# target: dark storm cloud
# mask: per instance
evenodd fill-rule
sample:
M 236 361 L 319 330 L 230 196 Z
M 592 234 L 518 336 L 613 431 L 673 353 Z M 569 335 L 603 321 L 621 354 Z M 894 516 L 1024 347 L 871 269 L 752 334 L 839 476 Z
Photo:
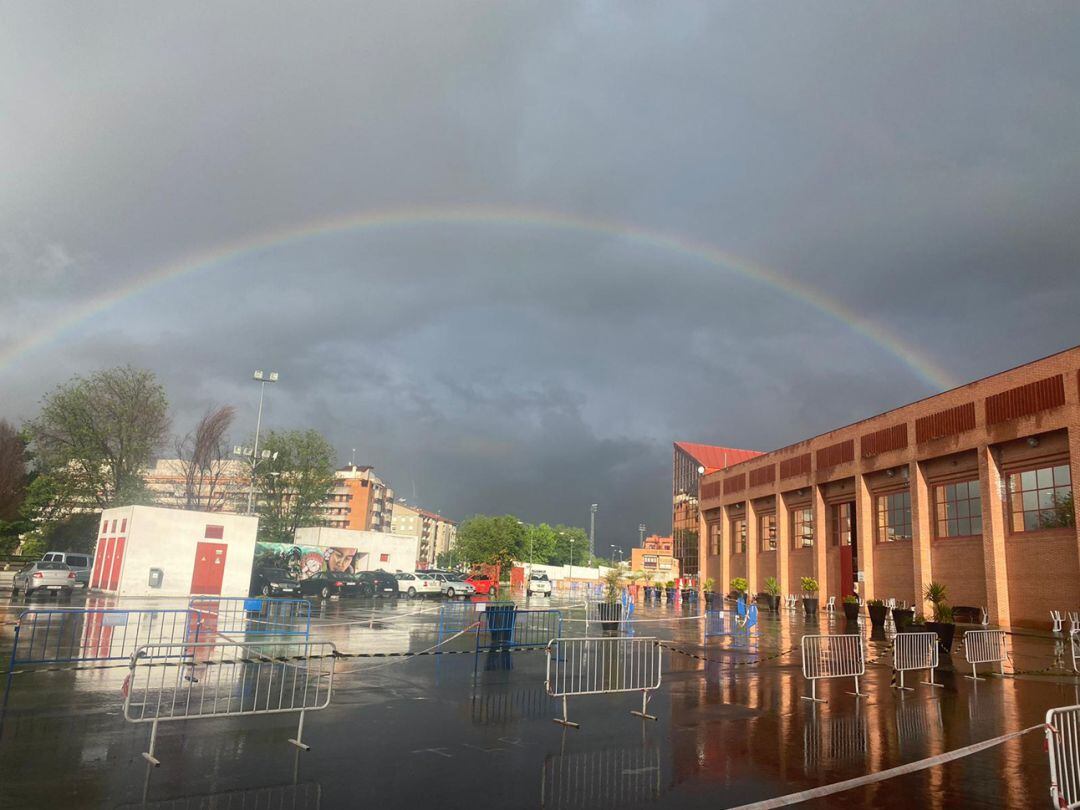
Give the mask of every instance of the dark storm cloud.
M 32 3 L 8 4 L 0 37 L 0 267 L 0 351 L 104 290 L 123 289 L 148 271 L 224 244 L 354 212 L 432 206 L 502 205 L 626 223 L 626 235 L 523 225 L 430 225 L 334 234 L 248 253 L 165 283 L 99 313 L 0 370 L 0 416 L 27 418 L 42 393 L 70 374 L 125 361 L 160 373 L 183 430 L 209 403 L 234 402 L 249 430 L 256 391 L 246 379 L 253 368 L 274 365 L 284 377 L 267 399 L 271 426 L 313 426 L 390 477 L 401 493 L 458 518 L 475 511 L 514 511 L 527 518 L 585 523 L 589 502 L 601 502 L 598 546 L 635 539 L 638 521 L 667 530 L 671 440 L 682 439 L 770 448 L 925 395 L 933 386 L 864 334 L 781 290 L 631 234 L 636 227 L 680 234 L 777 270 L 889 329 L 963 381 L 1078 342 L 1080 194 L 1080 12 L 1071 4 L 898 5 L 838 4 L 413 3 L 288 5 L 226 4 L 199 10 L 167 4 L 112 5 Z

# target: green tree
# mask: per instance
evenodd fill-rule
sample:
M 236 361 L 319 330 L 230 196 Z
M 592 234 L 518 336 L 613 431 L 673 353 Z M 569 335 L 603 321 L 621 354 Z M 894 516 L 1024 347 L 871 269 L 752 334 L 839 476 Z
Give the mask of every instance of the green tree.
M 546 523 L 528 524 L 524 525 L 523 548 L 523 561 L 534 562 L 540 564 L 548 563 L 557 546 L 558 536 L 555 528 Z
M 474 515 L 461 523 L 458 528 L 455 541 L 454 560 L 474 564 L 494 564 L 506 569 L 512 561 L 522 559 L 525 527 L 514 515 L 493 516 L 485 515 Z
M 18 543 L 20 535 L 33 527 L 24 517 L 24 509 L 27 491 L 30 481 L 28 444 L 27 439 L 5 420 L 0 420 L 0 553 L 10 553 Z
M 44 400 L 40 414 L 27 425 L 39 468 L 54 478 L 53 493 L 59 501 L 51 505 L 66 511 L 151 502 L 141 474 L 154 454 L 163 447 L 169 432 L 168 405 L 164 390 L 152 372 L 126 366 L 99 371 L 87 378 L 76 377 L 58 388 Z
M 589 563 L 588 544 L 588 534 L 585 529 L 559 524 L 553 527 L 556 539 L 554 547 L 547 560 L 548 564 L 557 565 L 568 565 L 571 561 L 571 556 L 574 566 L 584 566 Z
M 258 539 L 270 542 L 292 543 L 297 528 L 322 525 L 323 519 L 319 506 L 327 499 L 334 484 L 335 452 L 332 446 L 317 430 L 270 432 L 259 447 L 277 456 L 261 461 L 256 470 L 256 498 L 260 519 Z

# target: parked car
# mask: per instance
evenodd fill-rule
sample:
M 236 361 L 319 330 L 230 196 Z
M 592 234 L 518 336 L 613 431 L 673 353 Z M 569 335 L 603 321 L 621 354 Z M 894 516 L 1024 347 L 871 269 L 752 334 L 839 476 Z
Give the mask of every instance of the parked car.
M 337 573 L 323 572 L 304 579 L 299 580 L 300 592 L 301 596 L 314 596 L 324 599 L 328 599 L 334 596 L 340 596 L 341 591 L 345 584 L 345 574 Z
M 59 598 L 68 599 L 76 585 L 76 573 L 66 563 L 39 561 L 26 566 L 15 574 L 12 584 L 12 596 L 22 591 L 26 598 L 37 592 L 55 593 Z
M 356 596 L 361 597 L 397 597 L 399 590 L 397 580 L 391 575 L 385 571 L 378 570 L 341 574 L 337 576 L 342 577 L 341 596 L 346 597 Z
M 477 594 L 483 595 L 487 595 L 493 598 L 497 596 L 499 582 L 483 574 L 475 573 L 466 577 L 465 581 L 473 585 Z
M 475 587 L 471 584 L 465 581 L 464 576 L 459 573 L 437 573 L 433 575 L 439 583 L 441 592 L 444 596 L 451 599 L 460 596 L 470 596 L 476 593 Z
M 551 583 L 546 573 L 532 573 L 528 579 L 526 589 L 527 597 L 535 594 L 544 594 L 547 598 L 551 596 L 552 588 Z
M 399 595 L 404 596 L 410 599 L 442 593 L 441 583 L 427 571 L 419 571 L 415 573 L 401 572 L 394 574 L 398 587 Z
M 94 561 L 93 557 L 84 553 L 49 551 L 42 558 L 43 562 L 57 562 L 66 564 L 75 572 L 78 585 L 84 588 L 88 587 Z
M 280 597 L 298 597 L 301 593 L 300 583 L 293 579 L 288 571 L 278 568 L 258 568 L 253 571 L 249 592 L 252 596 L 257 595 Z

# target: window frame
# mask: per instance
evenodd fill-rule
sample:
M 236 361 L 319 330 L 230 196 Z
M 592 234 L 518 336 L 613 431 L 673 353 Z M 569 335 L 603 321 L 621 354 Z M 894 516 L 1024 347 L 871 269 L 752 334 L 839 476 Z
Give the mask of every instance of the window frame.
M 745 516 L 732 518 L 730 527 L 732 548 L 731 554 L 745 554 L 748 537 L 747 528 L 747 518 Z M 741 529 L 738 529 L 739 524 L 741 524 Z
M 852 529 L 852 520 L 854 516 L 854 503 L 846 500 L 832 503 L 828 505 L 830 521 L 829 532 L 830 547 L 841 548 L 845 546 L 853 546 L 855 542 L 854 533 Z M 847 527 L 844 533 L 839 530 L 840 521 L 840 513 L 842 508 L 846 508 L 847 516 Z M 847 534 L 847 542 L 843 543 L 840 538 L 842 534 Z
M 1059 526 L 1050 526 L 1040 525 L 1033 528 L 1026 528 L 1026 515 L 1034 513 L 1042 521 L 1041 515 L 1057 507 L 1046 508 L 1040 505 L 1040 493 L 1050 491 L 1055 498 L 1058 491 L 1064 491 L 1067 496 L 1074 493 L 1069 457 L 1044 459 L 1021 466 L 1007 468 L 1002 473 L 1004 481 L 1004 506 L 1009 535 L 1029 535 L 1033 533 L 1062 531 L 1074 532 L 1076 528 L 1075 500 L 1070 524 Z M 1023 478 L 1024 474 L 1034 474 L 1036 487 L 1030 489 L 1023 488 Z M 1038 480 L 1040 472 L 1047 472 L 1051 474 L 1051 486 L 1042 486 Z M 1024 506 L 1025 494 L 1033 494 L 1036 506 L 1030 510 Z M 1057 470 L 1063 470 L 1068 480 L 1062 484 L 1057 483 Z M 1022 486 L 1018 492 L 1014 491 L 1014 478 L 1019 479 Z M 1020 510 L 1013 507 L 1013 498 L 1018 495 L 1020 500 Z M 1016 527 L 1016 516 L 1021 515 L 1021 528 Z
M 722 524 L 719 520 L 708 524 L 709 534 L 709 540 L 710 556 L 720 556 L 722 547 Z
M 913 539 L 913 520 L 910 487 L 901 489 L 897 489 L 874 493 L 874 525 L 875 543 L 885 545 L 896 543 L 909 542 Z M 899 513 L 905 510 L 894 508 L 889 500 L 896 497 L 902 497 L 906 499 L 906 505 L 907 523 L 890 524 L 890 519 L 894 513 Z M 895 527 L 907 526 L 908 534 L 895 537 Z M 890 528 L 894 529 L 894 535 L 892 539 L 888 539 L 888 532 Z
M 758 515 L 759 545 L 760 552 L 765 553 L 777 551 L 777 540 L 778 539 L 776 512 L 765 512 Z M 767 532 L 766 521 L 771 521 L 771 531 Z M 771 538 L 771 547 L 768 543 Z
M 972 477 L 955 478 L 935 483 L 932 488 L 933 510 L 933 535 L 935 539 L 948 540 L 982 536 L 981 479 L 976 475 Z M 948 500 L 947 490 L 950 486 L 954 488 L 965 484 L 968 493 L 966 497 Z M 958 532 L 954 534 L 949 533 L 949 523 L 955 523 L 959 526 L 960 522 L 966 520 L 974 531 L 967 534 Z M 959 512 L 959 503 L 967 504 L 967 515 L 960 517 Z M 972 503 L 977 504 L 977 514 L 972 514 Z M 970 495 L 972 484 L 976 488 L 974 497 Z M 951 517 L 950 504 L 957 510 Z
M 792 550 L 812 549 L 817 536 L 814 530 L 813 509 L 811 505 L 792 507 L 790 512 L 791 518 L 791 524 Z M 805 538 L 800 528 L 802 526 L 809 526 L 810 532 L 810 538 L 808 543 L 804 542 Z M 804 513 L 809 516 L 807 520 L 799 520 L 798 516 Z

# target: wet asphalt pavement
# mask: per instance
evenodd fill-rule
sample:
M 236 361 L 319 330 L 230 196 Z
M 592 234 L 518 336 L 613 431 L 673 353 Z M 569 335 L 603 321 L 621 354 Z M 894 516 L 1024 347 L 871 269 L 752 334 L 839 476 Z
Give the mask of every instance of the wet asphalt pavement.
M 287 742 L 296 732 L 295 714 L 162 723 L 155 751 L 163 764 L 153 769 L 140 757 L 149 742 L 149 726 L 124 721 L 122 691 L 127 665 L 113 661 L 75 672 L 28 665 L 12 676 L 0 725 L 0 807 L 23 808 L 307 808 L 372 807 L 723 808 L 798 791 L 899 765 L 1043 722 L 1047 708 L 1080 703 L 1080 680 L 1064 674 L 1025 675 L 971 682 L 944 660 L 937 674 L 941 690 L 919 685 L 919 673 L 908 677 L 916 690 L 901 694 L 889 687 L 891 668 L 871 662 L 862 685 L 867 698 L 850 697 L 851 679 L 821 682 L 819 692 L 828 704 L 809 704 L 797 647 L 804 632 L 851 632 L 842 616 L 809 622 L 799 614 L 763 615 L 758 639 L 705 638 L 694 608 L 647 606 L 636 611 L 634 633 L 666 639 L 681 652 L 663 652 L 663 685 L 649 703 L 657 722 L 631 716 L 640 700 L 631 694 L 572 697 L 568 710 L 581 729 L 565 729 L 551 721 L 562 708 L 545 694 L 545 656 L 542 651 L 393 658 L 347 658 L 338 660 L 331 706 L 307 714 L 303 736 L 312 749 L 303 753 Z M 801 805 L 808 808 L 1047 807 L 1048 769 L 1040 732 L 955 762 Z M 345 653 L 422 652 L 436 646 L 439 603 L 350 600 L 316 603 L 311 638 L 332 641 Z M 1068 665 L 1050 637 L 1011 636 L 1007 673 Z M 531 605 L 564 609 L 565 635 L 584 635 L 583 610 L 557 597 Z M 0 668 L 7 671 L 14 629 L 0 626 Z M 10 622 L 25 605 L 0 598 L 0 622 Z M 884 659 L 889 639 L 870 637 L 869 660 Z M 472 637 L 461 637 L 440 647 L 452 651 L 472 650 Z M 119 607 L 149 607 L 139 599 Z M 962 670 L 962 654 L 951 656 Z

